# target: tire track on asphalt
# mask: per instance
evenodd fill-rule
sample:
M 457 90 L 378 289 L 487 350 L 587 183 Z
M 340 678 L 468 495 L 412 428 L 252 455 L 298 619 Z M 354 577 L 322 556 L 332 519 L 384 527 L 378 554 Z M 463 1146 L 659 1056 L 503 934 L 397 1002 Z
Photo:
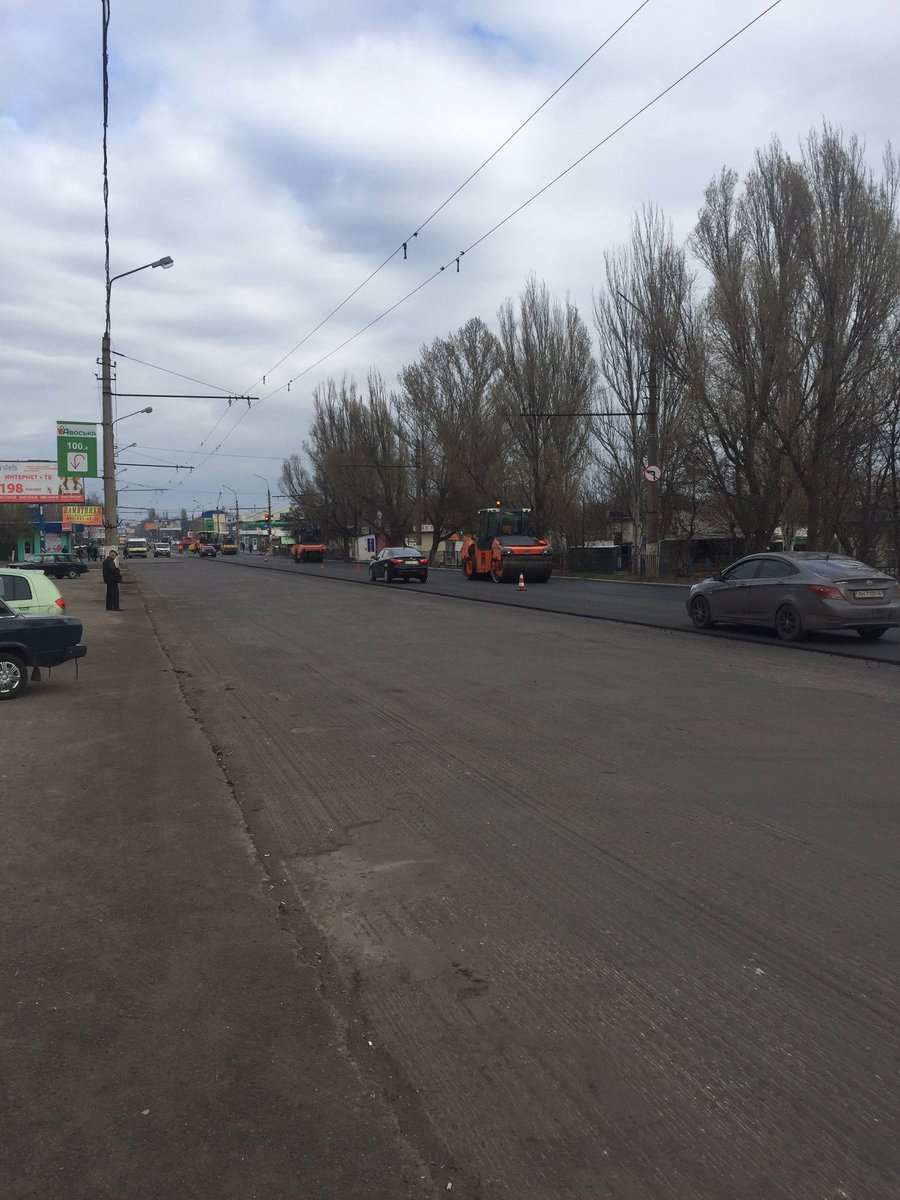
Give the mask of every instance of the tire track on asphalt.
M 838 998 L 792 967 L 774 972 L 744 930 L 776 924 L 779 939 L 821 955 L 827 935 L 797 899 L 817 886 L 804 859 L 825 852 L 840 868 L 848 897 L 852 859 L 761 822 L 737 823 L 685 788 L 668 790 L 660 747 L 648 749 L 641 778 L 614 745 L 628 736 L 628 715 L 615 725 L 610 701 L 580 717 L 566 695 L 536 692 L 514 649 L 525 625 L 488 625 L 440 679 L 437 697 L 400 673 L 389 692 L 369 663 L 353 658 L 358 637 L 345 627 L 346 649 L 331 658 L 321 630 L 340 627 L 341 614 L 306 611 L 292 644 L 262 662 L 264 686 L 248 682 L 245 705 L 258 711 L 268 737 L 228 751 L 244 781 L 293 776 L 293 789 L 277 787 L 273 805 L 302 807 L 315 787 L 340 815 L 358 820 L 353 836 L 329 848 L 317 816 L 318 853 L 289 856 L 285 866 L 356 993 L 377 1042 L 420 1094 L 431 1121 L 483 1179 L 486 1197 L 677 1200 L 821 1197 L 853 1182 L 868 1199 L 891 1196 L 899 1167 L 889 1127 L 898 1102 L 879 1058 L 897 1039 L 851 997 Z M 443 640 L 436 605 L 415 625 L 386 602 L 366 611 L 381 637 L 435 657 Z M 424 755 L 415 794 L 363 763 L 371 739 Z M 290 728 L 333 727 L 354 766 L 298 760 Z M 551 638 L 543 653 L 570 670 L 598 647 L 610 656 L 612 677 L 648 669 L 645 662 L 612 652 L 614 637 L 580 647 Z M 233 664 L 249 678 L 252 654 L 273 637 L 276 626 L 248 616 L 247 650 L 232 636 Z M 237 698 L 211 692 L 200 698 L 213 727 L 229 727 Z M 198 632 L 195 643 L 213 680 L 224 651 Z M 699 859 L 676 848 L 687 806 Z M 548 777 L 544 722 L 563 731 L 552 743 L 558 769 Z M 438 738 L 463 750 L 450 762 L 426 757 Z M 847 915 L 863 929 L 870 920 L 878 891 Z M 749 679 L 764 703 L 787 712 L 789 702 Z M 591 726 L 605 722 L 609 741 L 589 743 Z M 768 1167 L 791 1164 L 781 1178 Z
M 464 602 L 489 604 L 526 611 L 539 611 L 559 616 L 653 629 L 706 640 L 722 640 L 778 649 L 784 652 L 800 652 L 900 667 L 900 659 L 878 654 L 877 648 L 871 645 L 855 652 L 832 646 L 801 641 L 793 643 L 788 647 L 779 642 L 764 641 L 758 636 L 738 631 L 715 628 L 699 631 L 685 625 L 596 613 L 577 612 L 548 604 L 521 603 L 515 600 L 505 600 L 499 597 L 474 594 L 475 590 L 487 584 L 475 582 L 472 595 L 436 589 L 433 584 L 414 591 L 400 587 L 393 589 L 401 594 L 424 596 L 438 596 Z M 338 575 L 291 568 L 292 564 L 281 567 L 274 564 L 234 560 L 229 560 L 229 566 L 256 570 L 277 571 L 289 576 L 357 585 L 372 586 L 368 580 L 349 578 Z M 492 585 L 496 589 L 509 585 Z

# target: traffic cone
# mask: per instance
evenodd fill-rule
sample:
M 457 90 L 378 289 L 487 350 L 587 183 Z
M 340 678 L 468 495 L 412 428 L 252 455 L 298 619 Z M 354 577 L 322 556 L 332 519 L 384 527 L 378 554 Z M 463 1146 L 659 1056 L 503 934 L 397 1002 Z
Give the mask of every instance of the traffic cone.
M 360 567 L 359 563 L 357 563 L 355 569 L 356 573 L 359 573 L 360 571 Z
M 517 590 L 522 591 L 526 590 L 525 586 L 524 575 L 520 573 L 519 577 Z

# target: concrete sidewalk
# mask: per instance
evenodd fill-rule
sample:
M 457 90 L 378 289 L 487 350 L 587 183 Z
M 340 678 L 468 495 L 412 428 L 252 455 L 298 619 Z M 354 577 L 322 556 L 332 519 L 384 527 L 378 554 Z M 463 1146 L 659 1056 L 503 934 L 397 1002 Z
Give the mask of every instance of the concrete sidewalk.
M 323 999 L 317 955 L 280 926 L 275 886 L 248 840 L 240 811 L 205 736 L 189 710 L 132 582 L 122 586 L 123 612 L 105 613 L 99 573 L 61 584 L 72 614 L 83 620 L 88 653 L 77 681 L 71 664 L 0 707 L 0 877 L 2 881 L 2 992 L 0 1194 L 5 1200 L 254 1200 L 343 1200 L 434 1196 L 430 1174 L 403 1140 L 384 1093 L 349 1056 L 340 1018 Z

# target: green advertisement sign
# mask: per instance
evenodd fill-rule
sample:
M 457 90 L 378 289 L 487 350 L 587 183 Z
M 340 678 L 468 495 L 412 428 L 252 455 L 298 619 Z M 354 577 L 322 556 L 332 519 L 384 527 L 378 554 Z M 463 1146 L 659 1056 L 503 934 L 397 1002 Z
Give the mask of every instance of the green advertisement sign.
M 214 518 L 205 518 L 206 531 L 210 533 L 215 533 L 215 522 Z
M 60 421 L 57 424 L 57 472 L 62 477 L 98 477 L 97 434 L 96 423 Z

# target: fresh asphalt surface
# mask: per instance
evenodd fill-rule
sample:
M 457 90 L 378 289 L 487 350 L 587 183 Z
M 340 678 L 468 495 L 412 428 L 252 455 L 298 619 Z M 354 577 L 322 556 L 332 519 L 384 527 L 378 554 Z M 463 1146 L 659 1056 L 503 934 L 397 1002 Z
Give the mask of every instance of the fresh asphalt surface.
M 436 574 L 427 584 L 347 586 L 347 568 L 279 567 L 177 557 L 131 567 L 165 651 L 238 799 L 251 837 L 302 943 L 316 936 L 327 962 L 325 998 L 346 1016 L 346 1053 L 379 1080 L 408 1144 L 451 1166 L 452 1195 L 473 1200 L 895 1200 L 900 1193 L 900 1029 L 897 767 L 898 674 L 891 665 L 809 653 L 758 638 L 748 642 L 533 611 L 551 595 L 554 607 L 587 607 L 616 588 L 563 582 L 506 596 L 514 605 L 461 604 L 437 590 L 502 590 Z
M 601 619 L 682 631 L 696 636 L 737 639 L 770 645 L 779 643 L 775 632 L 751 627 L 719 627 L 703 633 L 693 630 L 684 607 L 688 588 L 682 585 L 646 584 L 554 576 L 548 584 L 530 584 L 523 593 L 512 585 L 497 585 L 489 580 L 468 581 L 459 570 L 433 569 L 424 587 L 430 594 L 537 609 L 591 619 Z M 853 630 L 813 635 L 789 649 L 845 655 L 875 661 L 900 663 L 900 630 L 891 631 L 880 641 L 864 643 Z M 366 565 L 329 561 L 324 564 L 295 564 L 287 558 L 243 554 L 218 560 L 223 564 L 331 578 L 370 585 Z M 409 590 L 424 586 L 415 581 L 397 586 Z

